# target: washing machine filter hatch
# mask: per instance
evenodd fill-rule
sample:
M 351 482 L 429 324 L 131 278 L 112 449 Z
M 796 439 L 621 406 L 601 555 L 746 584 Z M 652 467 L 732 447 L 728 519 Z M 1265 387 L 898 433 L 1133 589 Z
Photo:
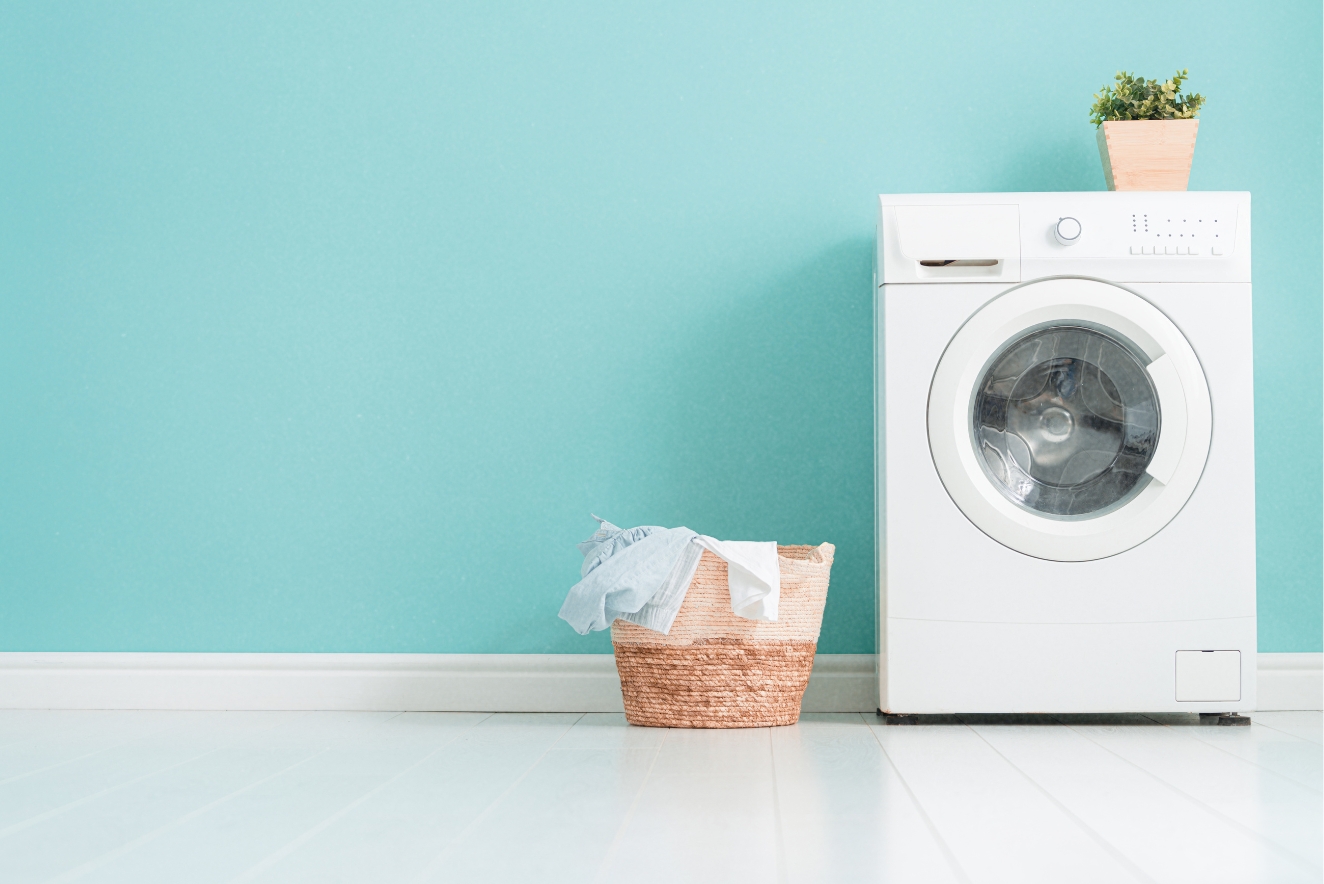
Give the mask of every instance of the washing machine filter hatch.
M 1145 368 L 1145 356 L 1112 335 L 1077 325 L 1060 325 L 1039 329 L 1011 341 L 994 356 L 975 390 L 971 421 L 972 439 L 986 474 L 1000 492 L 1018 506 L 1049 517 L 1074 519 L 1098 517 L 1123 505 L 1141 491 L 1148 480 L 1145 472 L 1156 450 L 1160 426 L 1159 399 Z

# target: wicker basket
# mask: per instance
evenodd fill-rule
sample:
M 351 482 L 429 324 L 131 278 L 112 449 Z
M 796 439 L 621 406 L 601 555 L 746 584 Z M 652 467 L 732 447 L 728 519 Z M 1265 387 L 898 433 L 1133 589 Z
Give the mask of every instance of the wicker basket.
M 802 696 L 812 669 L 835 549 L 827 543 L 817 546 L 782 546 L 778 548 L 781 580 L 777 622 L 745 620 L 732 613 L 725 561 L 705 550 L 669 634 L 664 634 L 617 619 L 612 626 L 612 640 L 623 693 L 626 718 L 631 724 L 658 727 L 725 728 L 791 725 L 798 721 Z

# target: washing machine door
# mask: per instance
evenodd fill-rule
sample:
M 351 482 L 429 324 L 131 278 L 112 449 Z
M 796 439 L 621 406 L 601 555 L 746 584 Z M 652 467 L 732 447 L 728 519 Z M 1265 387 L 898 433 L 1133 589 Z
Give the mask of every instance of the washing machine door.
M 980 530 L 1005 546 L 1031 556 L 1058 561 L 1087 561 L 1117 554 L 1138 545 L 1164 528 L 1184 506 L 1200 481 L 1210 446 L 1212 418 L 1208 385 L 1195 351 L 1173 322 L 1153 304 L 1128 290 L 1095 280 L 1055 277 L 1010 289 L 981 308 L 954 336 L 936 368 L 928 403 L 929 442 L 935 466 L 951 499 Z

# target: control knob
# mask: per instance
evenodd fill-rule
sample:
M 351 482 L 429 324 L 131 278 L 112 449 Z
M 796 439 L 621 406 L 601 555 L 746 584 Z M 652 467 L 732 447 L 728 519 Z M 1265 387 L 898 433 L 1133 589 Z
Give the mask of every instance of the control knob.
M 1079 241 L 1082 231 L 1082 226 L 1076 218 L 1067 216 L 1059 219 L 1054 228 L 1054 236 L 1059 243 L 1065 246 L 1073 245 Z

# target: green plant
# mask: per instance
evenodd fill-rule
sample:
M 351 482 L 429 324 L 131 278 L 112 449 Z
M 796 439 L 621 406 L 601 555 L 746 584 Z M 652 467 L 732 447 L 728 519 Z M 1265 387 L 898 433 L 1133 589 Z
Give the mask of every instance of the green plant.
M 1170 79 L 1161 83 L 1136 77 L 1126 72 L 1118 72 L 1115 76 L 1116 85 L 1105 85 L 1095 97 L 1090 119 L 1097 127 L 1106 121 L 1143 120 L 1181 120 L 1194 118 L 1206 98 L 1199 94 L 1180 95 L 1182 85 L 1189 75 L 1187 69 L 1181 69 Z

